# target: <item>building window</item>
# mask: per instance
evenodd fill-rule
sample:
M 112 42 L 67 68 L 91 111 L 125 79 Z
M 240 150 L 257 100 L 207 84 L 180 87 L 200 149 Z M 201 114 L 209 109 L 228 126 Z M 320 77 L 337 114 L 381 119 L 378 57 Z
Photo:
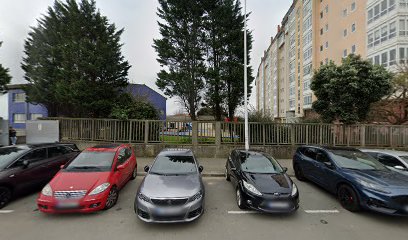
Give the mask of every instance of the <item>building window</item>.
M 392 49 L 390 52 L 390 57 L 389 55 L 390 60 L 389 64 L 391 65 L 389 66 L 392 66 L 396 64 L 396 49 Z
M 352 32 L 355 32 L 356 30 L 356 25 L 354 22 L 351 27 Z
M 329 29 L 329 27 L 327 23 L 325 26 L 325 31 L 327 32 Z
M 328 64 L 329 61 L 327 57 L 325 60 L 325 64 Z
M 381 42 L 383 42 L 387 40 L 388 38 L 388 26 L 386 25 L 387 26 L 383 26 L 381 29 Z
M 321 28 L 320 33 L 320 35 L 323 35 L 323 28 Z
M 356 50 L 356 45 L 353 45 L 351 49 L 351 53 L 354 54 L 355 54 Z
M 347 29 L 344 29 L 343 34 L 344 37 L 348 36 L 347 35 Z
M 380 3 L 381 7 L 381 16 L 383 16 L 387 13 L 388 9 L 387 2 L 389 0 L 384 0 Z
M 389 0 L 389 7 L 388 11 L 391 11 L 395 9 L 396 7 L 396 0 Z
M 326 50 L 329 46 L 328 41 L 326 41 L 325 46 Z
M 380 56 L 378 55 L 374 57 L 374 64 L 379 65 L 380 65 Z
M 347 57 L 347 49 L 344 49 L 343 52 L 343 56 L 344 58 Z
M 26 121 L 26 114 L 13 114 L 13 122 L 16 123 L 25 123 Z
M 391 39 L 395 37 L 396 35 L 396 22 L 394 21 L 395 22 L 391 22 L 389 26 L 389 39 Z
M 43 116 L 43 114 L 31 114 L 30 119 L 33 120 L 37 120 L 38 118 L 42 118 Z M 165 114 L 163 113 L 165 112 L 161 111 L 161 115 Z
M 368 44 L 367 42 L 368 48 L 372 48 L 373 46 L 374 38 L 374 34 L 372 33 L 368 35 Z
M 380 44 L 380 39 L 381 37 L 380 30 L 376 30 L 374 33 L 374 46 L 376 46 Z
M 320 51 L 323 51 L 323 45 L 320 46 Z
M 399 22 L 399 35 L 402 36 L 406 36 L 406 23 L 405 19 L 401 19 Z
M 347 15 L 347 9 L 344 9 L 343 12 L 343 17 L 346 17 Z
M 399 51 L 399 56 L 400 62 L 401 64 L 405 63 L 405 59 L 406 61 L 405 56 L 405 48 L 400 48 Z
M 354 1 L 351 5 L 351 11 L 354 11 L 356 8 L 356 4 Z
M 304 105 L 306 106 L 310 106 L 312 103 L 312 95 L 310 94 L 306 96 L 304 96 Z
M 381 65 L 385 67 L 389 66 L 388 65 L 388 52 L 385 52 L 381 54 Z
M 408 0 L 400 0 L 400 6 L 404 8 L 408 7 Z
M 13 96 L 13 102 L 19 103 L 20 102 L 25 102 L 26 98 L 26 94 L 24 93 L 14 93 Z
M 328 5 L 326 5 L 325 10 L 325 11 L 327 14 L 329 10 Z
M 320 14 L 320 18 L 323 18 L 323 11 L 321 11 Z
M 373 21 L 374 13 L 373 9 L 370 9 L 368 12 L 367 20 L 367 24 L 369 24 Z

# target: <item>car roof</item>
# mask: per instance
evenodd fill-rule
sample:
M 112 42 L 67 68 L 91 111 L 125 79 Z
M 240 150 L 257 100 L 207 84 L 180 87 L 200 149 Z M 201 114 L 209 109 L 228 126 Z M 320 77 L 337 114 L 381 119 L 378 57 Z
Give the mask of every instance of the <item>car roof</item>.
M 384 153 L 395 156 L 408 156 L 408 152 L 402 151 L 393 150 L 385 149 L 360 149 L 361 151 L 366 152 L 375 152 Z
M 360 151 L 359 149 L 351 147 L 337 146 L 315 145 L 305 145 L 298 148 L 310 147 L 315 148 L 316 148 L 329 151 L 341 150 L 350 151 Z
M 37 144 L 24 144 L 14 145 L 16 146 L 29 149 L 39 148 L 46 147 L 60 146 L 62 145 L 64 146 L 69 145 L 73 145 L 73 143 L 39 143 Z
M 236 150 L 239 154 L 244 153 L 242 154 L 248 153 L 252 155 L 262 155 L 267 154 L 264 151 L 255 149 L 251 149 L 247 150 L 243 149 L 236 149 L 235 152 Z
M 125 144 L 111 143 L 107 144 L 104 144 L 96 145 L 92 147 L 87 148 L 86 151 L 103 151 L 112 152 L 117 151 L 120 147 L 125 146 L 126 146 Z
M 185 149 L 169 148 L 165 148 L 167 149 L 163 149 L 158 155 L 158 156 L 169 155 L 186 156 L 193 156 L 193 151 L 190 149 Z

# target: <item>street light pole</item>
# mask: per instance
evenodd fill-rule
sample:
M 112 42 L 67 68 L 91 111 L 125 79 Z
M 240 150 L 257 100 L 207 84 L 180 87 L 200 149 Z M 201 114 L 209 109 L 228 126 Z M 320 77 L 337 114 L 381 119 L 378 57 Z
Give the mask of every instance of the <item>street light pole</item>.
M 244 95 L 245 115 L 245 150 L 248 151 L 249 149 L 249 129 L 248 124 L 249 126 L 248 119 L 248 98 L 247 79 L 247 8 L 246 10 L 247 5 L 246 0 L 244 0 L 244 12 L 245 16 L 244 25 Z

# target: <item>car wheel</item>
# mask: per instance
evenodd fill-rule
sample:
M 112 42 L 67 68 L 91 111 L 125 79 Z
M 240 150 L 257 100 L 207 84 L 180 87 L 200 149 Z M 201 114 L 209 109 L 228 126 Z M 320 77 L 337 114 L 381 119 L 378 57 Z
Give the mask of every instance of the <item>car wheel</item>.
M 244 202 L 241 190 L 238 188 L 237 187 L 236 194 L 236 200 L 237 204 L 240 209 L 244 209 L 246 208 Z
M 117 188 L 114 185 L 110 190 L 108 197 L 106 201 L 105 207 L 104 210 L 107 210 L 113 207 L 117 202 L 119 196 L 119 192 Z
M 304 181 L 307 179 L 304 176 L 302 168 L 298 165 L 295 165 L 294 168 L 295 173 L 295 177 L 300 181 Z
M 1 209 L 7 205 L 10 201 L 12 197 L 12 193 L 10 189 L 5 187 L 0 187 L 0 209 Z
M 137 166 L 136 166 L 133 171 L 132 173 L 131 180 L 132 180 L 136 179 L 137 175 Z
M 225 177 L 226 181 L 230 181 L 230 176 L 229 176 L 227 168 L 225 168 Z
M 352 212 L 356 212 L 360 210 L 360 206 L 358 197 L 356 193 L 353 188 L 347 185 L 341 185 L 338 190 L 338 198 L 342 206 L 347 210 Z

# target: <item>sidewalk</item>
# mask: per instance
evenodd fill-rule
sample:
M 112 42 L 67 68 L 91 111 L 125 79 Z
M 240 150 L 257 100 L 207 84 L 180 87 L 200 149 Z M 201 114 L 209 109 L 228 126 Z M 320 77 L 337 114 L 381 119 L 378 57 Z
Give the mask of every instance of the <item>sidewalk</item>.
M 204 166 L 203 176 L 206 177 L 223 177 L 224 175 L 226 159 L 214 158 L 199 158 L 198 160 L 200 165 Z M 138 175 L 141 176 L 141 175 L 145 175 L 144 168 L 146 165 L 150 165 L 154 162 L 154 158 L 145 158 L 139 157 L 138 159 L 137 157 L 138 165 Z M 292 160 L 290 159 L 280 159 L 282 160 L 278 160 L 278 161 L 282 167 L 284 167 L 288 168 L 288 172 L 287 172 L 289 176 L 294 176 L 294 172 L 292 166 Z

